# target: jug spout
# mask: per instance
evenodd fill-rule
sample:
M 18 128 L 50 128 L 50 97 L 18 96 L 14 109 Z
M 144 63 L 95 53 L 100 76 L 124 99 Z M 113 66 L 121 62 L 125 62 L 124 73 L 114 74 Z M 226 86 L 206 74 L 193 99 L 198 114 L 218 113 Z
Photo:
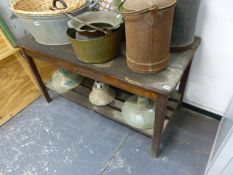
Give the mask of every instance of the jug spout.
M 148 108 L 149 104 L 149 99 L 145 97 L 139 96 L 138 95 L 137 104 L 137 105 L 143 108 Z

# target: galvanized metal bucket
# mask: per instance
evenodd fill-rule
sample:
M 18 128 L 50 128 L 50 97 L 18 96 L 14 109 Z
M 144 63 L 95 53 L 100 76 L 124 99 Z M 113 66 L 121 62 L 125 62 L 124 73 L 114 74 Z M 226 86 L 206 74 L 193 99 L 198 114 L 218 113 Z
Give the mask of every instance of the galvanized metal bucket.
M 187 47 L 192 44 L 194 40 L 194 36 L 196 25 L 197 17 L 199 9 L 200 4 L 200 0 L 177 0 L 175 11 L 173 26 L 172 38 L 171 47 L 174 48 L 183 48 Z
M 36 15 L 32 15 L 16 14 L 18 18 L 22 21 L 27 29 L 32 35 L 35 39 L 38 42 L 45 45 L 60 45 L 69 44 L 70 42 L 66 35 L 66 31 L 68 27 L 67 22 L 71 19 L 65 15 L 61 14 L 37 16 Z M 99 0 L 88 0 L 86 5 L 81 8 L 77 10 L 72 12 L 75 15 L 81 14 L 94 8 L 98 1 Z
M 136 72 L 143 73 L 147 74 L 150 73 L 158 72 L 167 67 L 169 54 L 170 45 L 173 19 L 174 9 L 176 1 L 174 0 L 161 1 L 160 4 L 154 4 L 153 6 L 147 7 L 147 4 L 143 5 L 141 1 L 138 6 L 135 5 L 135 1 L 131 0 L 132 8 L 128 9 L 130 5 L 124 6 L 125 10 L 121 13 L 125 19 L 126 33 L 126 46 L 127 64 L 130 69 Z M 149 4 L 158 1 L 154 1 L 150 3 L 147 1 L 142 1 Z M 140 7 L 144 7 L 139 10 Z

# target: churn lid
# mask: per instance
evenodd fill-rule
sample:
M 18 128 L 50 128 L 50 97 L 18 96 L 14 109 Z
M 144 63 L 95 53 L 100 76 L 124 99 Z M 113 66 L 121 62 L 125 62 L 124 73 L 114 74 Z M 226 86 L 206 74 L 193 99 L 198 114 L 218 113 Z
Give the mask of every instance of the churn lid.
M 176 0 L 126 0 L 126 2 L 124 4 L 124 8 L 128 10 L 140 10 L 152 7 L 153 6 L 157 6 L 159 10 L 160 9 L 161 9 L 169 7 L 175 4 L 176 2 Z

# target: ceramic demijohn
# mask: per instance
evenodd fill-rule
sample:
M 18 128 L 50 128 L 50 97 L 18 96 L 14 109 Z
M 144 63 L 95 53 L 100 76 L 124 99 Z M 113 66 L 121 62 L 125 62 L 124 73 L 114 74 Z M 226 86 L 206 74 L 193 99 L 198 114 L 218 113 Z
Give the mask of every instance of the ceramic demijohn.
M 125 122 L 134 127 L 140 129 L 148 129 L 153 128 L 154 124 L 155 112 L 155 103 L 151 101 L 147 98 L 134 95 L 134 96 L 129 97 L 123 105 L 122 110 L 122 115 L 125 121 Z
M 62 68 L 58 69 L 53 75 L 52 80 L 52 86 L 54 90 L 60 93 L 64 93 L 79 86 L 81 83 L 83 79 L 83 77 L 78 74 L 72 73 Z
M 115 98 L 116 94 L 114 90 L 109 86 L 103 83 L 96 81 L 93 86 L 92 91 L 89 95 L 89 101 L 93 104 L 99 106 L 103 106 L 108 104 L 112 102 Z

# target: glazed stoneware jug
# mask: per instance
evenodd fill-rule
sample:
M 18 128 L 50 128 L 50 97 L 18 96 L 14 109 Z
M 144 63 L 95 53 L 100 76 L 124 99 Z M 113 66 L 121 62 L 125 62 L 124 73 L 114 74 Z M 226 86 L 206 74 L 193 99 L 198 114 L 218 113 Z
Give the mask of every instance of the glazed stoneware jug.
M 78 74 L 72 73 L 62 68 L 60 68 L 53 74 L 52 81 L 52 88 L 56 91 L 60 93 L 64 93 L 77 87 L 80 85 L 83 79 L 83 77 Z
M 129 97 L 123 105 L 122 110 L 122 115 L 126 123 L 136 128 L 141 129 L 149 129 L 153 128 L 154 124 L 155 114 L 155 103 L 151 101 L 147 98 L 134 95 L 134 96 Z
M 96 81 L 93 86 L 91 93 L 89 95 L 89 101 L 93 104 L 99 106 L 104 106 L 112 102 L 115 98 L 116 94 L 114 90 L 108 85 L 105 84 L 101 82 Z

